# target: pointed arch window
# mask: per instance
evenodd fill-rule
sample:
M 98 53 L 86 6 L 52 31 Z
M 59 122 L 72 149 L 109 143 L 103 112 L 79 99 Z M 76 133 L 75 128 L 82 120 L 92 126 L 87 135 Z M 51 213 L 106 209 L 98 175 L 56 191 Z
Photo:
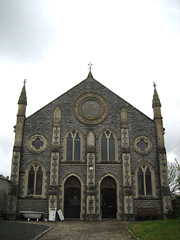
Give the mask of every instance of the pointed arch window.
M 138 195 L 145 196 L 151 196 L 152 194 L 153 189 L 152 186 L 152 172 L 148 166 L 144 164 L 144 165 L 139 166 L 137 173 L 137 179 Z
M 67 138 L 66 149 L 66 154 L 67 160 L 80 160 L 81 158 L 81 144 L 82 140 L 78 131 L 73 130 L 68 134 Z
M 112 132 L 108 130 L 104 132 L 103 133 L 101 137 L 101 160 L 104 161 L 108 161 L 115 160 L 115 138 Z
M 29 171 L 28 172 L 28 180 L 27 195 L 42 195 L 43 181 L 43 173 L 42 168 L 38 163 L 34 163 L 31 167 Z

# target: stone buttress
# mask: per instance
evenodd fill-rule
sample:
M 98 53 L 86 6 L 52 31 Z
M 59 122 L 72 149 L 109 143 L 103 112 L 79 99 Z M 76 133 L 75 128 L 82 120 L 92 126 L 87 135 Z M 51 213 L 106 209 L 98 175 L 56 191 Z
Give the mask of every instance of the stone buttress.
M 155 86 L 154 90 L 153 103 L 152 108 L 153 106 L 154 116 L 154 121 L 156 126 L 157 144 L 158 157 L 159 161 L 160 177 L 160 182 L 162 198 L 163 213 L 163 217 L 165 217 L 170 209 L 171 209 L 171 197 L 169 187 L 168 178 L 167 159 L 165 146 L 164 141 L 164 131 L 162 118 L 161 111 L 161 105 L 159 97 Z
M 60 143 L 61 119 L 61 111 L 59 107 L 57 106 L 54 112 L 53 120 L 52 145 L 50 172 L 50 176 L 49 195 L 49 208 L 56 208 L 57 210 L 57 204 L 58 198 L 57 200 L 58 192 L 58 188 L 59 170 L 59 163 L 60 155 L 59 151 L 60 147 Z
M 96 219 L 96 196 L 95 177 L 95 138 L 94 134 L 92 130 L 90 130 L 87 136 L 87 184 L 86 189 L 87 189 L 86 208 L 86 220 L 91 220 Z
M 131 218 L 131 214 L 133 217 L 133 196 L 132 192 L 131 173 L 131 160 L 129 144 L 129 137 L 128 122 L 128 118 L 126 109 L 122 109 L 120 113 L 121 133 L 121 138 L 122 158 L 122 162 L 123 176 L 123 180 L 124 200 L 124 220 L 127 220 Z
M 16 123 L 15 130 L 15 135 L 13 151 L 12 157 L 11 174 L 11 178 L 9 194 L 8 199 L 8 212 L 9 218 L 13 219 L 16 218 L 17 200 L 18 194 L 19 174 L 20 165 L 22 150 L 23 131 L 26 112 L 27 99 L 26 95 L 25 82 L 21 92 L 18 103 L 18 110 Z

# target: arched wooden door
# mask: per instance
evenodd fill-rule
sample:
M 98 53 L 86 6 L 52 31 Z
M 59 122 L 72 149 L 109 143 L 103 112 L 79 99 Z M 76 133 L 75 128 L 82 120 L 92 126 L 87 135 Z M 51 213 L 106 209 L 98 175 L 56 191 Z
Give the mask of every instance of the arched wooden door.
M 73 176 L 70 176 L 66 181 L 64 187 L 64 217 L 67 218 L 80 218 L 81 200 L 81 185 L 79 179 Z
M 109 177 L 104 178 L 102 182 L 101 183 L 101 208 L 102 218 L 116 218 L 117 206 L 117 189 L 115 180 L 111 177 L 107 176 Z

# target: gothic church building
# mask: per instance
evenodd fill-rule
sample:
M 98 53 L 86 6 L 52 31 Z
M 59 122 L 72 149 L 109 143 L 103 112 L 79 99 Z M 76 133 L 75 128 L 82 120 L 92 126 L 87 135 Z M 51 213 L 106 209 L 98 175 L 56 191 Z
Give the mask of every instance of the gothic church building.
M 11 177 L 11 185 L 9 193 L 9 217 L 14 218 L 19 217 L 21 211 L 40 211 L 47 217 L 50 208 L 62 209 L 65 219 L 98 220 L 107 219 L 132 220 L 136 218 L 139 209 L 155 209 L 160 218 L 164 218 L 171 206 L 171 201 L 168 183 L 168 176 L 163 124 L 161 113 L 161 105 L 156 88 L 154 89 L 153 104 L 154 119 L 152 120 L 120 97 L 115 94 L 93 78 L 91 70 L 86 79 L 38 111 L 26 118 L 26 108 L 27 102 L 25 84 L 18 100 L 18 110 L 13 151 Z

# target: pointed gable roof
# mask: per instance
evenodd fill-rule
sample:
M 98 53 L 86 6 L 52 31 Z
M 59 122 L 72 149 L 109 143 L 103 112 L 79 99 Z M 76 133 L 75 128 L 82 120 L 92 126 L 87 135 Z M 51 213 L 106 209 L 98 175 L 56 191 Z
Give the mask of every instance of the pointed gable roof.
M 124 102 L 124 106 L 129 106 L 133 108 L 142 114 L 147 118 L 152 121 L 154 121 L 153 120 L 142 112 L 132 105 L 115 93 L 98 81 L 94 78 L 92 73 L 90 70 L 89 72 L 86 79 L 83 80 L 79 83 L 64 93 L 53 100 L 37 111 L 35 112 L 30 116 L 28 118 L 32 116 L 38 112 L 49 106 L 49 105 L 59 101 L 60 98 L 64 98 L 65 96 L 70 94 L 72 97 L 72 92 L 76 92 L 76 95 L 79 91 L 78 96 L 79 96 L 85 93 L 91 92 L 98 93 L 101 88 L 107 93 L 112 94 L 118 98 L 123 102 Z M 78 89 L 78 91 L 76 90 Z

